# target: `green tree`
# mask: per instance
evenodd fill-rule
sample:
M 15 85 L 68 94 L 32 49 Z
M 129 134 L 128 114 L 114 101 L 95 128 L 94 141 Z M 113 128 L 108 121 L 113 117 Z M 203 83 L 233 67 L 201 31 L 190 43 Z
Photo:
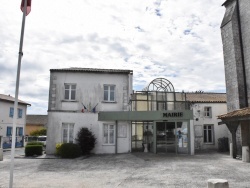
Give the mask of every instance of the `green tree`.
M 77 143 L 81 148 L 83 155 L 89 154 L 91 150 L 95 147 L 96 139 L 92 132 L 87 129 L 89 128 L 81 128 L 77 134 L 76 143 L 77 141 Z

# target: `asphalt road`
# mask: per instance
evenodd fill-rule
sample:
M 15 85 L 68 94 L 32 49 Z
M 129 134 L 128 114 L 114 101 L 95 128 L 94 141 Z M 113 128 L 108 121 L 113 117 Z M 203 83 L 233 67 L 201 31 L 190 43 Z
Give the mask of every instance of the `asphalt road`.
M 184 188 L 203 188 L 207 187 L 207 180 L 215 178 L 228 179 L 230 188 L 250 188 L 250 163 L 243 163 L 242 161 L 233 159 L 227 154 L 212 153 L 206 154 L 198 154 L 194 156 L 182 155 L 178 156 L 174 155 L 142 153 L 107 155 L 94 155 L 87 158 L 67 159 L 50 159 L 22 158 L 23 152 L 20 148 L 16 153 L 17 158 L 15 158 L 14 183 L 14 188 L 92 188 L 100 188 L 128 187 L 132 188 L 149 187 Z M 4 153 L 4 160 L 0 162 L 0 188 L 7 188 L 9 184 L 10 151 Z

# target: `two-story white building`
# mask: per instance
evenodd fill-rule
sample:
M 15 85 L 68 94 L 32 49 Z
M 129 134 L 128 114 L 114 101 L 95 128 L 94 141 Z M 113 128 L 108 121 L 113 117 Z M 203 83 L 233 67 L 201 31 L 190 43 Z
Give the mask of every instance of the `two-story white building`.
M 190 104 L 190 109 L 193 110 L 194 120 L 194 127 L 195 145 L 195 149 L 197 150 L 218 149 L 219 145 L 218 144 L 218 139 L 225 138 L 229 138 L 229 133 L 225 124 L 219 125 L 220 120 L 218 120 L 217 116 L 227 112 L 226 95 L 225 93 L 211 93 L 197 92 L 192 93 L 186 93 L 187 99 Z
M 50 81 L 49 98 L 48 117 L 47 142 L 46 150 L 47 154 L 51 154 L 55 153 L 55 147 L 57 143 L 71 142 L 75 142 L 76 135 L 81 127 L 87 127 L 92 131 L 97 139 L 97 142 L 93 152 L 96 153 L 122 153 L 130 151 L 130 125 L 128 121 L 122 121 L 118 123 L 113 121 L 98 121 L 98 111 L 129 111 L 129 106 L 130 96 L 132 93 L 132 79 L 133 71 L 129 70 L 114 70 L 78 68 L 71 68 L 67 69 L 50 69 Z M 118 126 L 123 132 L 122 138 L 117 136 Z
M 9 95 L 6 95 L 0 94 L 0 135 L 2 138 L 2 147 L 5 148 L 9 148 L 11 147 L 12 131 L 13 124 L 14 108 L 14 104 L 15 98 Z M 16 147 L 22 147 L 23 145 L 23 138 L 25 130 L 27 106 L 30 106 L 30 104 L 20 100 L 18 100 L 18 110 L 17 114 L 16 131 L 17 140 L 16 141 Z
M 224 113 L 224 107 L 217 106 L 215 101 L 210 101 L 203 93 L 207 103 L 203 103 L 197 99 L 192 98 L 190 94 L 182 92 L 176 92 L 171 82 L 164 78 L 158 78 L 154 80 L 142 91 L 132 91 L 132 84 L 133 70 L 98 69 L 76 68 L 50 69 L 50 76 L 47 140 L 46 150 L 47 154 L 54 154 L 57 143 L 74 143 L 77 134 L 81 127 L 89 128 L 97 138 L 97 142 L 93 151 L 95 153 L 122 153 L 144 151 L 144 152 L 161 153 L 194 154 L 197 143 L 196 135 L 198 128 L 202 134 L 197 136 L 202 138 L 202 149 L 217 147 L 217 138 L 226 136 L 227 128 L 224 132 L 223 127 L 218 127 L 218 122 L 216 116 Z M 196 117 L 197 110 L 205 109 L 205 106 L 213 110 L 212 118 L 204 119 L 202 115 Z

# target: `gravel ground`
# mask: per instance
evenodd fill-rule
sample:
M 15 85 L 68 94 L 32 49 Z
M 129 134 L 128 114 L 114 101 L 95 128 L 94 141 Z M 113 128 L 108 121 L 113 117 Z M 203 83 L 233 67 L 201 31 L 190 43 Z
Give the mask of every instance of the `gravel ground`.
M 94 155 L 87 158 L 67 159 L 23 158 L 23 150 L 19 149 L 16 153 L 14 175 L 14 188 L 77 188 L 100 187 L 104 188 L 109 187 L 131 187 L 135 188 L 146 187 L 188 188 L 203 188 L 207 187 L 207 180 L 215 178 L 228 179 L 230 188 L 250 188 L 250 163 L 243 163 L 242 161 L 233 159 L 227 154 L 212 153 L 202 154 L 198 154 L 194 156 L 182 155 L 175 155 L 140 153 L 109 155 Z M 4 153 L 4 160 L 0 162 L 0 188 L 7 188 L 9 184 L 10 150 Z

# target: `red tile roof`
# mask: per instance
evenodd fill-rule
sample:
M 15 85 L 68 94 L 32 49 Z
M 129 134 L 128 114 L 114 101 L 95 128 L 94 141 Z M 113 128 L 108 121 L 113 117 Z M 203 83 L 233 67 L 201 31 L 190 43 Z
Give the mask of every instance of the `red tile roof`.
M 9 95 L 0 94 L 0 100 L 4 101 L 15 102 L 15 97 L 13 97 Z M 21 100 L 17 100 L 19 101 L 17 102 L 22 104 L 31 106 L 32 105 L 28 103 Z
M 248 108 L 244 108 L 233 111 L 226 114 L 220 115 L 219 114 L 218 119 L 224 119 L 231 118 L 246 117 L 250 117 L 250 107 L 246 107 Z

